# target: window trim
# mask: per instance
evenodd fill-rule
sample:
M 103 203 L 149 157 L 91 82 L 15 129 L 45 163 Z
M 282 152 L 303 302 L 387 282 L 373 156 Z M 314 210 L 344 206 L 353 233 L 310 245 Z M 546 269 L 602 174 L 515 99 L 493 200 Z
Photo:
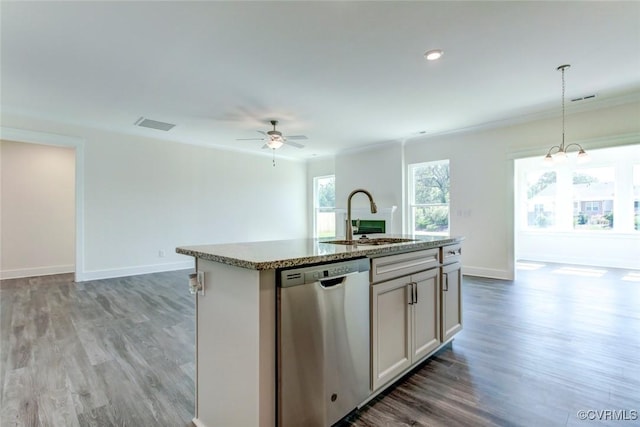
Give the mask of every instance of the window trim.
M 449 168 L 449 175 L 451 171 L 450 166 L 450 159 L 439 159 L 441 160 L 425 161 L 426 162 L 412 163 L 407 165 L 407 212 L 406 216 L 407 220 L 407 234 L 414 235 L 424 235 L 449 236 L 451 232 L 451 198 L 450 194 L 451 180 L 449 177 L 449 203 L 415 203 L 415 186 L 414 179 L 415 175 L 414 171 L 419 168 L 427 166 L 431 166 L 441 164 L 446 164 Z M 416 233 L 415 226 L 415 209 L 421 207 L 435 207 L 438 206 L 447 206 L 448 210 L 448 226 L 446 231 L 422 233 Z

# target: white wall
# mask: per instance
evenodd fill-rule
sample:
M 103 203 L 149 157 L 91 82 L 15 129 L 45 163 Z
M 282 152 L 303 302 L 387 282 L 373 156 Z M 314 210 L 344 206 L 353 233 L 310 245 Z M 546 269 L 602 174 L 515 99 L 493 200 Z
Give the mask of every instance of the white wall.
M 113 133 L 4 114 L 2 126 L 77 137 L 84 140 L 83 176 L 84 214 L 82 232 L 84 239 L 83 265 L 78 265 L 78 280 L 85 280 L 183 268 L 193 266 L 192 258 L 175 254 L 175 247 L 183 245 L 296 238 L 307 237 L 307 213 L 306 164 L 279 158 L 274 168 L 270 157 L 176 143 L 148 138 L 121 135 Z
M 370 191 L 380 211 L 379 217 L 383 219 L 382 211 L 397 205 L 392 224 L 386 228 L 388 234 L 400 234 L 402 230 L 402 219 L 404 210 L 403 171 L 403 152 L 401 143 L 390 143 L 365 150 L 357 150 L 340 153 L 335 159 L 336 191 L 336 208 L 347 209 L 347 197 L 354 189 L 363 188 Z M 363 194 L 356 194 L 352 200 L 352 209 L 368 211 L 370 207 L 367 197 Z
M 305 164 L 280 159 L 274 169 L 268 158 L 80 128 L 3 114 L 3 126 L 74 136 L 84 139 L 85 196 L 85 262 L 80 267 L 83 278 L 106 277 L 185 267 L 190 261 L 172 252 L 175 245 L 306 237 L 309 229 L 308 174 Z M 396 205 L 404 216 L 405 164 L 450 158 L 451 178 L 451 234 L 466 236 L 464 259 L 465 273 L 509 279 L 514 276 L 514 159 L 545 154 L 548 147 L 558 143 L 561 126 L 560 117 L 498 128 L 414 139 L 408 142 L 373 147 L 369 150 L 340 153 L 335 159 L 337 207 L 346 208 L 346 198 L 351 190 L 362 187 L 372 192 L 380 209 Z M 629 138 L 613 138 L 619 135 L 640 135 L 640 102 L 635 101 L 592 111 L 567 114 L 567 142 L 582 141 L 587 150 L 614 145 Z M 355 196 L 353 208 L 367 208 L 366 197 Z M 317 167 L 330 174 L 331 161 L 323 160 Z M 166 257 L 158 258 L 158 250 L 166 250 Z
M 8 278 L 73 272 L 75 267 L 75 152 L 73 148 L 69 148 L 8 141 L 0 141 L 1 163 L 0 169 L 1 181 L 0 201 L 1 219 L 1 231 L 0 278 Z

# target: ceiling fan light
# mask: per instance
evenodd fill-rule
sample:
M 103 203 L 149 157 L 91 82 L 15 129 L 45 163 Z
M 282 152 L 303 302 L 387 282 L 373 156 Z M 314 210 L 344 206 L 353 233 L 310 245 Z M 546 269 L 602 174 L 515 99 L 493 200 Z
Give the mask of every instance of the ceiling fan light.
M 276 149 L 280 148 L 283 144 L 283 142 L 279 139 L 272 139 L 265 144 L 270 148 L 275 150 Z

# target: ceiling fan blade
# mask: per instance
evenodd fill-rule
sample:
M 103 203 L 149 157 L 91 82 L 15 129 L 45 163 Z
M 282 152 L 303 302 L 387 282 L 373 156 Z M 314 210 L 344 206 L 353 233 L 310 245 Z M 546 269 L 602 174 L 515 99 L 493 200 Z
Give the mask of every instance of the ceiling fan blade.
M 260 148 L 265 149 L 272 149 L 266 144 L 265 144 Z
M 263 131 L 259 130 L 257 132 L 266 136 L 267 136 L 267 133 Z
M 235 139 L 238 141 L 261 141 L 265 139 L 263 138 L 243 138 L 239 139 Z
M 307 140 L 308 138 L 307 136 L 303 135 L 294 135 L 290 136 L 285 136 L 286 139 L 303 140 Z
M 304 145 L 298 143 L 287 141 L 282 142 L 286 145 L 292 146 L 298 148 L 304 148 Z

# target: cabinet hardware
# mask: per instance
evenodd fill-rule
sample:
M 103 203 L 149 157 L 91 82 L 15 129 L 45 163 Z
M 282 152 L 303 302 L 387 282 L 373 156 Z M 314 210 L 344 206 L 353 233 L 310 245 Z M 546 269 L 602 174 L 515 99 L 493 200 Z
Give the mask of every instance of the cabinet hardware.
M 408 287 L 410 286 L 408 297 L 408 303 L 409 305 L 413 305 L 417 303 L 418 301 L 417 282 L 411 282 L 406 285 Z
M 445 278 L 443 286 L 443 291 L 448 291 L 449 285 L 449 274 L 447 273 L 443 273 L 444 278 Z
M 414 304 L 416 304 L 418 303 L 418 299 L 417 284 L 416 282 L 412 282 L 413 290 L 413 298 Z

